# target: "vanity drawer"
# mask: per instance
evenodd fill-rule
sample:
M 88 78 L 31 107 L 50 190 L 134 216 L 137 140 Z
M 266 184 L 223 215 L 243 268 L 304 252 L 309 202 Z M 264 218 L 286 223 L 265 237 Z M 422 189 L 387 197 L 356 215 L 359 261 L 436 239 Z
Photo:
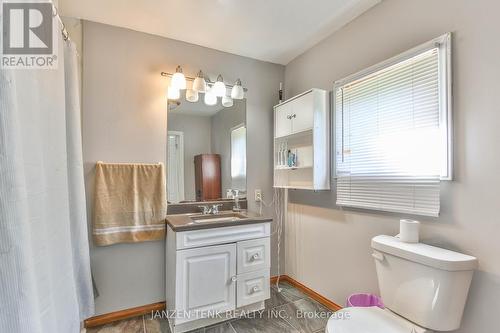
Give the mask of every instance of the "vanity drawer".
M 242 241 L 237 243 L 237 273 L 240 274 L 270 268 L 270 236 L 265 238 L 255 239 L 246 241 Z
M 270 222 L 265 223 L 259 223 L 217 228 L 213 228 L 179 232 L 176 233 L 176 249 L 182 249 L 207 246 L 212 245 L 230 243 L 251 239 L 266 237 L 270 236 Z
M 237 308 L 247 305 L 266 300 L 266 299 L 270 298 L 270 272 L 268 268 L 263 270 L 242 274 L 237 275 Z

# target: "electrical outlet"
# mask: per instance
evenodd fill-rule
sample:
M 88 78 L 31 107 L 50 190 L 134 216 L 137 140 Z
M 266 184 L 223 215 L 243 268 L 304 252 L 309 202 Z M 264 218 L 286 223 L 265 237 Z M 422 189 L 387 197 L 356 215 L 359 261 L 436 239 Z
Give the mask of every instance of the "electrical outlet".
M 260 189 L 256 189 L 255 192 L 255 201 L 257 202 L 261 202 L 262 200 L 262 193 Z

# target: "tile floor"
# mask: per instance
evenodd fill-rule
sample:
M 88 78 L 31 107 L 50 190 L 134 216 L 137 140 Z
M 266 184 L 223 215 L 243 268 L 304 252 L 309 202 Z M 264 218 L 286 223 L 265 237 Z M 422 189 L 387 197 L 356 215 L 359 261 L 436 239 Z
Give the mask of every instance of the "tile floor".
M 303 293 L 287 283 L 279 283 L 282 290 L 280 294 L 274 285 L 271 288 L 271 298 L 266 301 L 266 310 L 261 313 L 263 314 L 252 317 L 234 319 L 212 326 L 192 331 L 192 333 L 286 333 L 320 333 L 324 331 L 327 322 L 332 312 Z M 121 321 L 86 330 L 89 333 L 170 333 L 170 329 L 166 320 L 151 319 L 150 315 L 143 316 Z

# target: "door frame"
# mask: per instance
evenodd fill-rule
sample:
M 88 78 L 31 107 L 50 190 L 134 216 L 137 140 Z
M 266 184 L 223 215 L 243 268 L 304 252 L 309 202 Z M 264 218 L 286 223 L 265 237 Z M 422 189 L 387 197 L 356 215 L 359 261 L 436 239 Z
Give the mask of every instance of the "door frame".
M 181 131 L 167 131 L 167 140 L 168 142 L 168 136 L 173 135 L 179 138 L 179 142 L 178 143 L 179 147 L 178 151 L 179 153 L 177 157 L 177 165 L 179 177 L 178 183 L 179 189 L 179 202 L 185 200 L 184 177 L 184 133 Z M 167 164 L 168 166 L 168 158 L 169 154 L 168 149 L 169 145 L 167 141 Z M 167 167 L 167 181 L 168 179 L 168 173 L 169 171 Z M 168 180 L 167 185 L 168 187 Z M 168 188 L 167 191 L 168 194 Z

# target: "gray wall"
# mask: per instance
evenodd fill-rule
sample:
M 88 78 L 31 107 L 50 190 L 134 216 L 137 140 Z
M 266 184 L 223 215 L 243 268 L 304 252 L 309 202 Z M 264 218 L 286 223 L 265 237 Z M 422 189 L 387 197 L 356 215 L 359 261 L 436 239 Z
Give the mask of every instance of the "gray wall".
M 211 153 L 212 122 L 210 117 L 204 116 L 188 115 L 172 113 L 169 113 L 168 118 L 168 131 L 180 131 L 184 133 L 184 182 L 185 200 L 196 200 L 195 187 L 195 179 L 194 156 L 201 154 L 207 154 Z
M 231 167 L 231 132 L 232 128 L 246 122 L 245 121 L 245 101 L 235 101 L 233 107 L 223 109 L 213 116 L 211 117 L 212 125 L 212 153 L 221 154 L 222 196 L 226 197 L 226 190 L 232 188 Z
M 290 97 L 312 87 L 332 90 L 334 81 L 391 57 L 449 31 L 453 32 L 454 106 L 455 181 L 443 183 L 441 198 L 442 205 L 441 216 L 436 219 L 422 218 L 422 238 L 424 242 L 472 254 L 479 258 L 480 266 L 474 277 L 461 332 L 473 333 L 498 331 L 500 320 L 498 313 L 500 306 L 500 226 L 498 209 L 500 181 L 500 156 L 497 146 L 500 142 L 500 107 L 498 101 L 500 86 L 500 21 L 498 17 L 500 2 L 493 0 L 385 0 L 287 65 L 285 75 L 286 96 Z M 293 190 L 290 194 L 289 217 L 287 222 L 286 253 L 286 271 L 313 289 L 343 305 L 348 294 L 361 291 L 378 292 L 374 263 L 370 255 L 370 239 L 377 234 L 397 234 L 399 215 L 392 215 L 336 209 L 334 192 L 316 193 Z
M 272 145 L 272 106 L 277 103 L 277 90 L 284 77 L 284 67 L 173 40 L 92 22 L 84 22 L 83 39 L 83 147 L 89 216 L 92 208 L 93 179 L 95 162 L 99 160 L 111 162 L 166 162 L 166 134 L 167 130 L 166 91 L 168 80 L 160 76 L 161 71 L 173 72 L 178 64 L 182 65 L 185 73 L 193 75 L 200 69 L 211 76 L 212 81 L 220 72 L 228 82 L 240 78 L 248 90 L 247 97 L 248 155 L 248 188 L 251 193 L 256 189 L 262 189 L 265 200 L 272 201 Z M 147 242 L 131 244 L 122 244 L 96 248 L 91 244 L 91 264 L 100 295 L 96 300 L 96 313 L 100 314 L 165 300 L 165 242 Z M 249 209 L 257 210 L 256 203 L 250 199 Z M 277 255 L 273 254 L 272 263 L 274 275 Z M 266 214 L 272 214 L 270 210 L 265 209 Z

